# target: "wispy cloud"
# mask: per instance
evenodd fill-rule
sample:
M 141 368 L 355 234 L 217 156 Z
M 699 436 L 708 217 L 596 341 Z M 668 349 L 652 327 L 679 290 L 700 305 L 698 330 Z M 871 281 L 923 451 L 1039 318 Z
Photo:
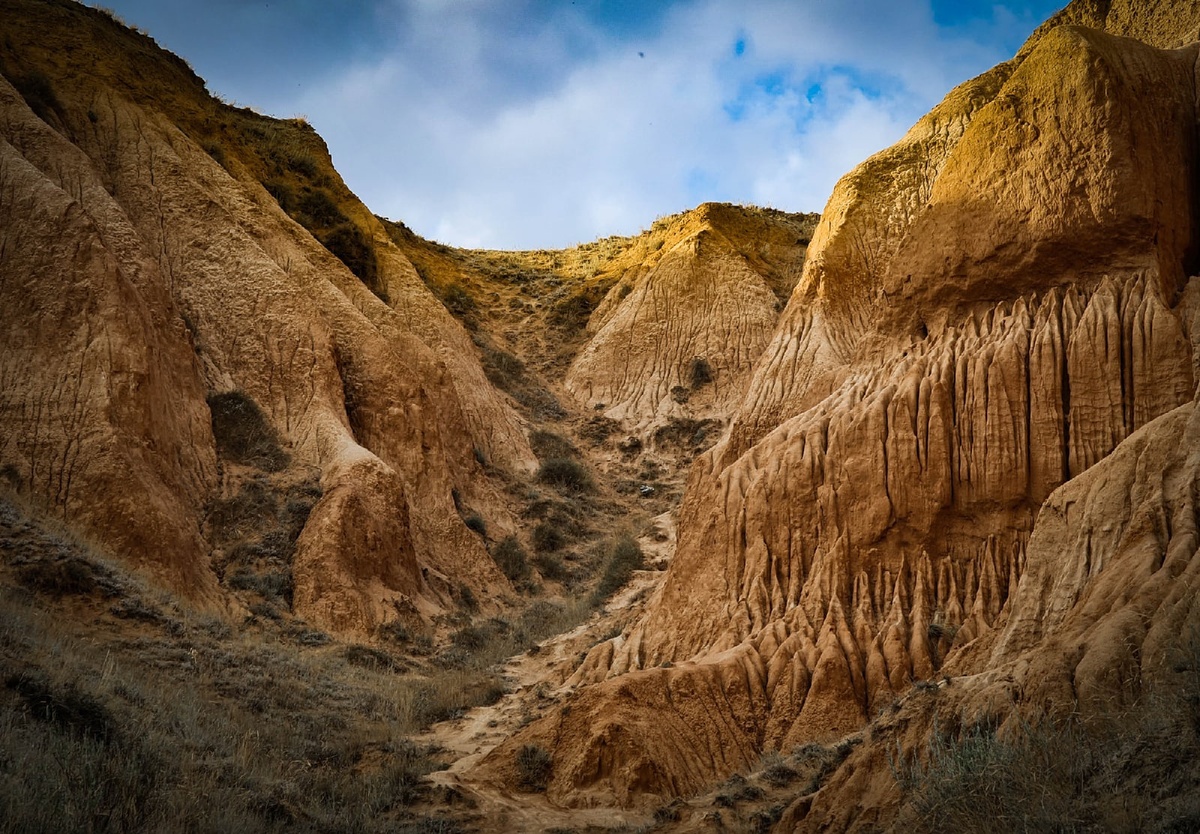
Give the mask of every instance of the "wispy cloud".
M 454 244 L 514 248 L 565 245 L 607 234 L 635 232 L 655 218 L 709 200 L 752 202 L 796 210 L 820 210 L 838 176 L 871 153 L 894 141 L 953 85 L 1007 57 L 1054 4 L 1034 0 L 971 7 L 887 0 L 833 2 L 688 0 L 652 4 L 589 0 L 570 3 L 541 0 L 382 0 L 349 4 L 331 42 L 293 27 L 310 60 L 293 66 L 294 81 L 262 90 L 269 80 L 259 79 L 252 104 L 284 116 L 304 112 L 327 140 L 346 181 L 374 211 L 404 221 L 423 234 Z M 239 67 L 234 55 L 216 88 Z M 360 29 L 371 34 L 358 40 L 344 33 Z

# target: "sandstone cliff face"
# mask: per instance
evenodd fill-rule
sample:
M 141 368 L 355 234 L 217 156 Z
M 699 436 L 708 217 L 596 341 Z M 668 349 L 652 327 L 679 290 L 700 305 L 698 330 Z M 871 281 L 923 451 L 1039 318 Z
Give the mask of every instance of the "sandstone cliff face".
M 414 270 L 359 203 L 346 207 L 372 235 L 382 293 L 374 293 L 289 216 L 253 175 L 254 154 L 242 146 L 201 148 L 199 134 L 218 120 L 229 131 L 301 130 L 222 106 L 207 97 L 197 79 L 143 38 L 72 4 L 16 3 L 5 19 L 4 73 L 20 80 L 37 77 L 52 93 L 25 101 L 7 81 L 2 82 L 4 311 L 5 327 L 2 464 L 12 485 L 79 521 L 90 533 L 189 594 L 212 598 L 217 586 L 204 533 L 207 508 L 233 470 L 217 460 L 205 395 L 235 391 L 257 404 L 285 446 L 293 467 L 316 467 L 323 491 L 298 542 L 294 562 L 296 612 L 330 629 L 362 633 L 403 610 L 433 612 L 461 581 L 484 597 L 507 582 L 455 511 L 455 494 L 505 515 L 477 460 L 482 457 L 512 471 L 528 471 L 534 464 L 519 418 L 487 383 L 466 335 L 419 281 Z M 329 165 L 321 146 L 305 165 Z
M 214 488 L 218 474 L 201 370 L 180 317 L 167 314 L 172 305 L 157 264 L 139 245 L 136 230 L 96 177 L 86 156 L 34 116 L 10 84 L 0 80 L 0 214 L 4 219 L 0 248 L 0 303 L 6 324 L 0 330 L 0 459 L 5 479 L 122 551 L 130 553 L 160 580 L 211 602 L 217 590 L 198 525 L 205 495 Z
M 589 339 L 566 373 L 565 387 L 579 402 L 640 430 L 674 419 L 726 419 L 741 396 L 750 371 L 765 346 L 779 314 L 779 294 L 791 289 L 799 275 L 808 241 L 804 218 L 757 216 L 730 206 L 707 204 L 674 220 L 645 261 L 627 267 L 588 322 Z
M 1154 573 L 1173 539 L 1175 505 L 1163 495 L 1191 493 L 1157 468 L 1180 433 L 1194 389 L 1192 322 L 1182 293 L 1196 255 L 1196 46 L 1168 53 L 1106 34 L 1068 27 L 1046 31 L 1017 61 L 959 88 L 896 147 L 863 164 L 840 183 L 819 226 L 802 280 L 757 367 L 728 437 L 695 465 L 680 514 L 678 551 L 664 587 L 641 622 L 591 653 L 573 682 L 586 688 L 569 715 L 535 724 L 528 734 L 555 745 L 556 773 L 550 794 L 566 802 L 591 790 L 625 803 L 698 789 L 764 750 L 838 738 L 860 727 L 918 680 L 1027 663 L 1029 686 L 1057 688 L 1057 699 L 1104 697 L 1138 655 L 1137 643 L 1183 615 L 1151 593 L 1131 644 L 1118 589 L 1132 574 L 1116 572 L 1089 611 L 1089 584 L 1114 548 L 1127 547 Z M 841 820 L 853 777 L 847 775 L 806 831 Z M 1138 524 L 1100 522 L 1132 492 Z M 1082 527 L 1064 507 L 1086 495 L 1095 503 Z M 887 769 L 874 747 L 855 786 Z M 1178 571 L 1190 563 L 1188 524 L 1180 520 Z M 1083 645 L 1093 645 L 1088 662 L 1072 667 Z

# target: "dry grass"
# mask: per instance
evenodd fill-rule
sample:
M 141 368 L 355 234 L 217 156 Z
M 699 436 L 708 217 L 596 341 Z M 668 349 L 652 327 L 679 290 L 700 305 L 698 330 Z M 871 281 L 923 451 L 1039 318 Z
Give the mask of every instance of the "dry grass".
M 543 747 L 531 744 L 521 746 L 516 755 L 516 759 L 518 774 L 518 785 L 524 790 L 535 792 L 542 792 L 546 790 L 553 770 L 553 764 L 551 754 Z
M 1189 659 L 1176 664 L 1178 670 L 1151 685 L 1132 708 L 1090 715 L 1087 719 L 1045 716 L 999 730 L 990 725 L 978 725 L 953 732 L 936 729 L 925 750 L 910 758 L 893 757 L 892 771 L 904 797 L 902 825 L 920 820 L 921 829 L 933 832 L 969 831 L 980 832 L 1040 831 L 1067 832 L 1187 832 L 1200 830 L 1200 722 L 1200 688 L 1188 671 L 1194 663 Z M 1193 637 L 1181 641 L 1180 656 L 1194 659 L 1200 652 L 1200 644 Z
M 0 504 L 0 768 L 0 832 L 55 831 L 342 831 L 457 830 L 457 822 L 416 812 L 425 792 L 419 777 L 439 765 L 435 754 L 406 741 L 432 723 L 456 717 L 472 707 L 495 702 L 506 691 L 496 663 L 578 623 L 592 611 L 586 603 L 535 602 L 510 620 L 494 618 L 460 630 L 447 648 L 426 659 L 415 636 L 377 645 L 343 644 L 284 613 L 275 619 L 253 618 L 238 627 L 191 612 L 57 528 L 39 523 L 11 502 Z
M 605 555 L 605 565 L 603 574 L 593 594 L 593 600 L 598 604 L 609 597 L 627 583 L 635 570 L 644 568 L 644 556 L 640 546 L 632 536 L 623 534 L 607 542 L 604 547 Z

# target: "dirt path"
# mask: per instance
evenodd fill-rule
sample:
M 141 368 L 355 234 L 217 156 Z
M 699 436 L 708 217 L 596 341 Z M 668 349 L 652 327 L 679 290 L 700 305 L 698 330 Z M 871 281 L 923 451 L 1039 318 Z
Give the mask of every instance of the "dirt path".
M 673 514 L 667 512 L 655 518 L 650 530 L 639 539 L 647 563 L 657 569 L 637 571 L 629 583 L 600 610 L 575 629 L 544 641 L 536 652 L 514 656 L 505 663 L 502 672 L 511 692 L 495 704 L 473 709 L 460 718 L 435 725 L 415 742 L 440 746 L 454 757 L 453 765 L 426 778 L 435 786 L 456 792 L 476 804 L 481 815 L 488 820 L 488 832 L 536 832 L 564 828 L 612 828 L 647 823 L 646 814 L 612 808 L 579 809 L 557 807 L 540 794 L 516 793 L 472 777 L 473 766 L 509 737 L 572 694 L 574 687 L 566 684 L 585 652 L 597 643 L 614 636 L 635 619 L 666 577 L 665 567 L 674 555 L 675 534 Z

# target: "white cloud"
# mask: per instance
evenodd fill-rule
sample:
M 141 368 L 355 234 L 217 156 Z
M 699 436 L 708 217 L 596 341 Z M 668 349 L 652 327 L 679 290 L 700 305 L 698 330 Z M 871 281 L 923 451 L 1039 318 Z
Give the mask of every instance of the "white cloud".
M 977 23 L 974 38 L 939 30 L 926 3 L 873 0 L 841 3 L 776 0 L 739 4 L 710 0 L 675 5 L 652 30 L 624 41 L 568 7 L 538 16 L 533 2 L 518 6 L 469 1 L 389 0 L 375 12 L 396 33 L 387 54 L 363 56 L 281 105 L 283 112 L 305 112 L 325 137 L 347 182 L 375 212 L 402 220 L 423 234 L 454 244 L 514 248 L 566 245 L 609 234 L 635 232 L 659 216 L 711 199 L 764 203 L 791 210 L 820 210 L 838 176 L 899 136 L 950 87 L 1008 55 L 981 44 Z M 1000 14 L 996 26 L 1016 25 Z

